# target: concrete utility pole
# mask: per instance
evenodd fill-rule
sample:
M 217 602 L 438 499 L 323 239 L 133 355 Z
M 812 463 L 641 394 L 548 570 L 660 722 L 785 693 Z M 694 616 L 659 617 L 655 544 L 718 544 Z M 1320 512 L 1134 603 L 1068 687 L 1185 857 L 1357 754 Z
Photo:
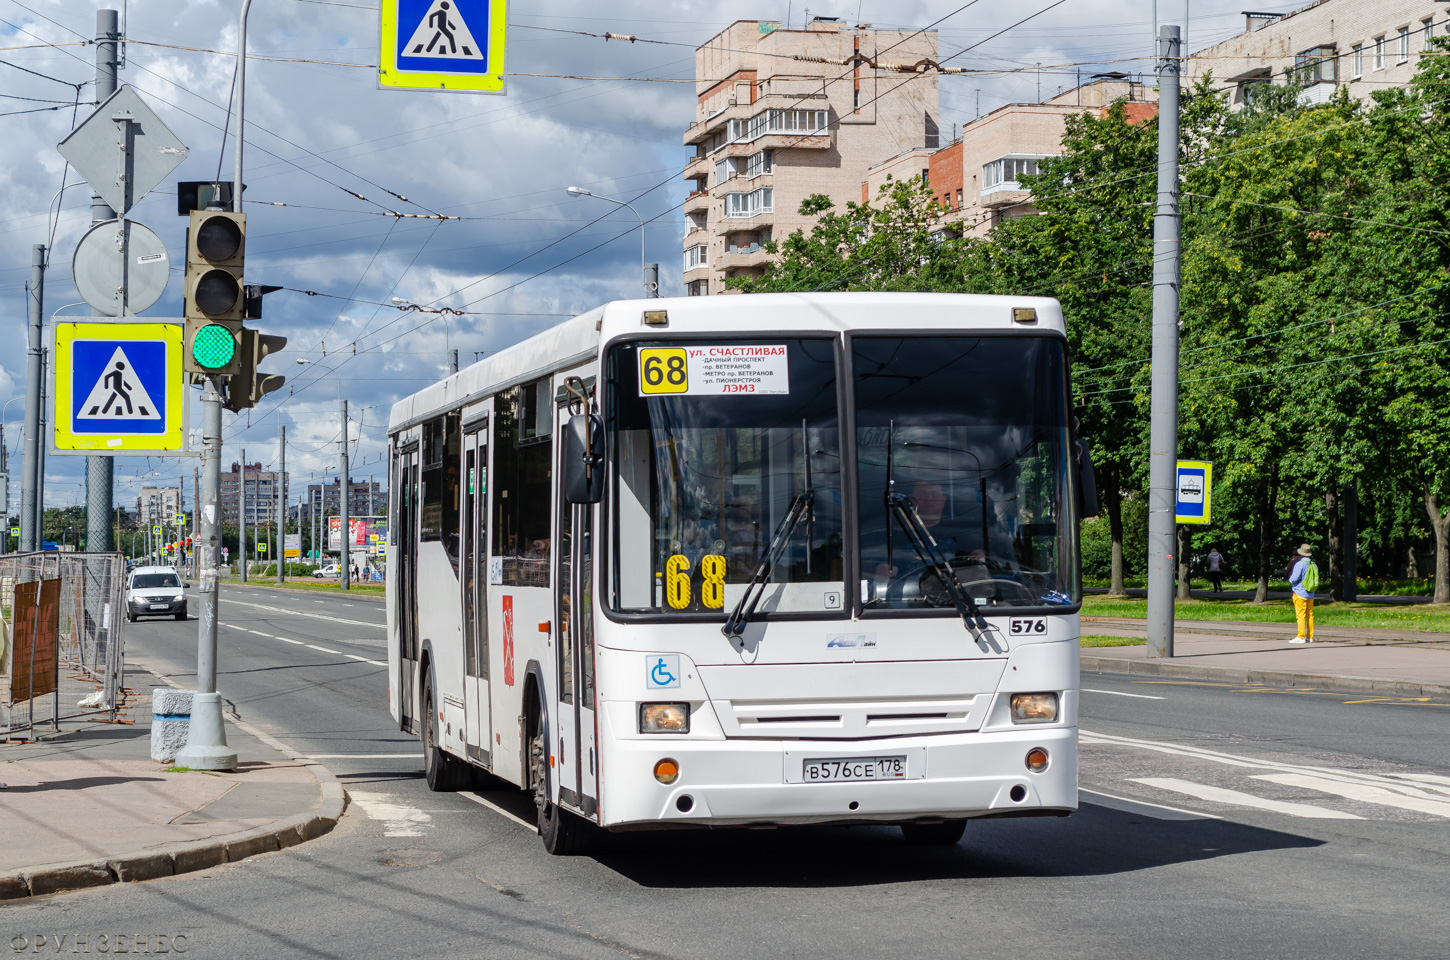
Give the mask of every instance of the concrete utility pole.
M 350 489 L 348 447 L 348 406 L 346 400 L 341 400 L 341 428 L 339 506 L 340 527 L 340 588 L 347 591 L 350 587 L 350 563 L 351 547 L 349 533 L 349 495 Z
M 87 456 L 87 548 L 94 552 L 113 550 L 110 525 L 114 480 L 114 458 L 109 456 Z M 96 29 L 96 94 L 98 103 L 113 95 L 117 88 L 119 22 L 117 10 L 97 10 Z M 115 219 L 116 212 L 97 195 L 92 196 L 92 223 L 99 223 Z M 93 307 L 91 316 L 103 315 Z
M 202 501 L 200 495 L 199 468 L 194 468 L 193 475 L 193 498 L 192 533 L 193 544 L 192 565 L 192 578 L 196 579 L 199 575 L 201 550 L 200 543 L 200 521 Z
M 1158 201 L 1154 220 L 1150 435 L 1150 469 L 1147 638 L 1148 657 L 1173 657 L 1175 521 L 1178 405 L 1180 234 L 1178 168 L 1179 130 L 1180 27 L 1166 24 L 1159 31 L 1159 60 Z
M 272 553 L 276 559 L 277 584 L 285 583 L 285 556 L 286 502 L 285 431 L 285 425 L 279 425 L 279 466 L 275 484 L 277 509 L 276 544 Z
M 21 527 L 20 552 L 31 552 L 38 549 L 40 540 L 36 520 L 41 476 L 39 464 L 40 430 L 40 406 L 44 271 L 46 264 L 46 248 L 42 243 L 32 247 L 31 277 L 28 286 L 28 334 L 27 379 L 24 429 L 20 523 Z
M 1342 596 L 1344 601 L 1357 601 L 1357 480 L 1345 487 L 1343 494 L 1344 515 L 1342 536 L 1344 555 Z
M 203 386 L 203 445 L 201 467 L 203 484 L 200 505 L 200 536 L 196 544 L 200 564 L 197 690 L 193 700 L 187 745 L 177 755 L 175 765 L 202 770 L 232 770 L 237 766 L 237 754 L 227 746 L 219 695 L 216 690 L 220 540 L 219 492 L 222 437 L 220 384 L 217 378 L 208 377 Z
M 245 449 L 241 448 L 242 457 L 239 478 L 239 499 L 238 556 L 239 578 L 242 583 L 247 582 L 247 562 L 246 543 L 247 539 L 246 500 L 246 485 L 245 478 L 247 465 L 246 460 Z

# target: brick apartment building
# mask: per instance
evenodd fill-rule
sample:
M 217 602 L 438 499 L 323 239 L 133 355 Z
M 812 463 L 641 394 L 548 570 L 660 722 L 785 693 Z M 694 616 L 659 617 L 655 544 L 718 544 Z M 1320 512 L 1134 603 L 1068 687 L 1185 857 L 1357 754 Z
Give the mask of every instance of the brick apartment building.
M 1211 72 L 1215 88 L 1231 91 L 1234 104 L 1242 106 L 1259 83 L 1292 80 L 1307 85 L 1302 98 L 1307 103 L 1325 103 L 1339 86 L 1346 86 L 1351 97 L 1364 98 L 1374 91 L 1408 85 L 1432 38 L 1445 34 L 1450 26 L 1450 3 L 1425 0 L 1321 0 L 1287 13 L 1245 13 L 1245 32 L 1190 55 L 1185 64 L 1184 81 L 1187 85 Z
M 937 34 L 933 31 L 880 30 L 864 24 L 850 29 L 837 18 L 816 17 L 803 29 L 785 29 L 775 21 L 737 21 L 696 50 L 697 118 L 685 134 L 683 143 L 696 149 L 685 165 L 684 177 L 695 185 L 685 203 L 684 280 L 688 295 L 723 294 L 727 277 L 757 273 L 770 258 L 762 244 L 810 225 L 797 211 L 802 200 L 817 192 L 843 199 L 854 196 L 870 164 L 908 149 L 938 147 L 938 88 L 935 74 L 915 76 L 876 68 L 854 59 L 858 53 L 876 63 L 908 64 L 937 59 Z
M 298 519 L 310 523 L 315 516 L 334 516 L 340 511 L 339 485 L 336 481 L 324 484 L 308 484 L 305 501 L 299 506 Z M 348 506 L 350 517 L 377 516 L 386 514 L 386 495 L 377 481 L 350 481 Z
M 184 512 L 184 497 L 182 488 L 161 488 L 153 486 L 143 486 L 139 492 L 136 514 L 140 528 L 146 528 L 158 523 L 170 525 L 175 515 Z

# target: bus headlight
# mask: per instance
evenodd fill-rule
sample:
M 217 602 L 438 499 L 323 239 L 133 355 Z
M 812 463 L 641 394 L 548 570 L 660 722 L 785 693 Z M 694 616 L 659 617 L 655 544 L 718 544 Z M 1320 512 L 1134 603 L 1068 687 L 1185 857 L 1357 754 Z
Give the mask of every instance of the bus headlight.
M 1058 697 L 1056 693 L 1020 693 L 1011 695 L 1010 702 L 1012 723 L 1048 723 L 1055 722 L 1058 716 Z
M 652 733 L 685 734 L 689 733 L 689 703 L 641 703 L 639 710 L 639 729 L 642 734 Z

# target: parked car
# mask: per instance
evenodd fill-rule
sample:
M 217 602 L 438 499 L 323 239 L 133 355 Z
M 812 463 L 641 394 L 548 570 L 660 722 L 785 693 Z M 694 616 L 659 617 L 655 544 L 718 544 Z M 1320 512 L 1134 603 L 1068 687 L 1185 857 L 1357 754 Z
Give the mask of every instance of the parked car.
M 341 569 L 339 565 L 335 563 L 330 563 L 313 571 L 312 576 L 319 579 L 332 578 L 336 579 L 341 577 Z
M 138 566 L 128 576 L 126 595 L 127 619 L 134 623 L 140 616 L 172 616 L 177 620 L 185 620 L 187 616 L 187 603 L 184 591 L 190 587 L 183 579 L 174 566 Z

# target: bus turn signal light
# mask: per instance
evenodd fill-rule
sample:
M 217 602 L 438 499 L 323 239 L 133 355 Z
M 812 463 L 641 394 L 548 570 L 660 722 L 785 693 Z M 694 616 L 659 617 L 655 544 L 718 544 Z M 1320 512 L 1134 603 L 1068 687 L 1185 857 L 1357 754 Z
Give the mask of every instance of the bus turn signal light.
M 674 759 L 661 759 L 654 766 L 654 775 L 657 781 L 666 785 L 674 783 L 679 778 L 679 765 Z
M 1047 768 L 1049 760 L 1049 756 L 1046 750 L 1040 747 L 1035 747 L 1028 752 L 1025 761 L 1027 768 L 1034 773 L 1039 773 L 1043 771 Z
M 1024 693 L 1012 694 L 1010 698 L 1010 710 L 1013 723 L 1050 723 L 1056 721 L 1058 714 L 1058 700 L 1057 693 Z

